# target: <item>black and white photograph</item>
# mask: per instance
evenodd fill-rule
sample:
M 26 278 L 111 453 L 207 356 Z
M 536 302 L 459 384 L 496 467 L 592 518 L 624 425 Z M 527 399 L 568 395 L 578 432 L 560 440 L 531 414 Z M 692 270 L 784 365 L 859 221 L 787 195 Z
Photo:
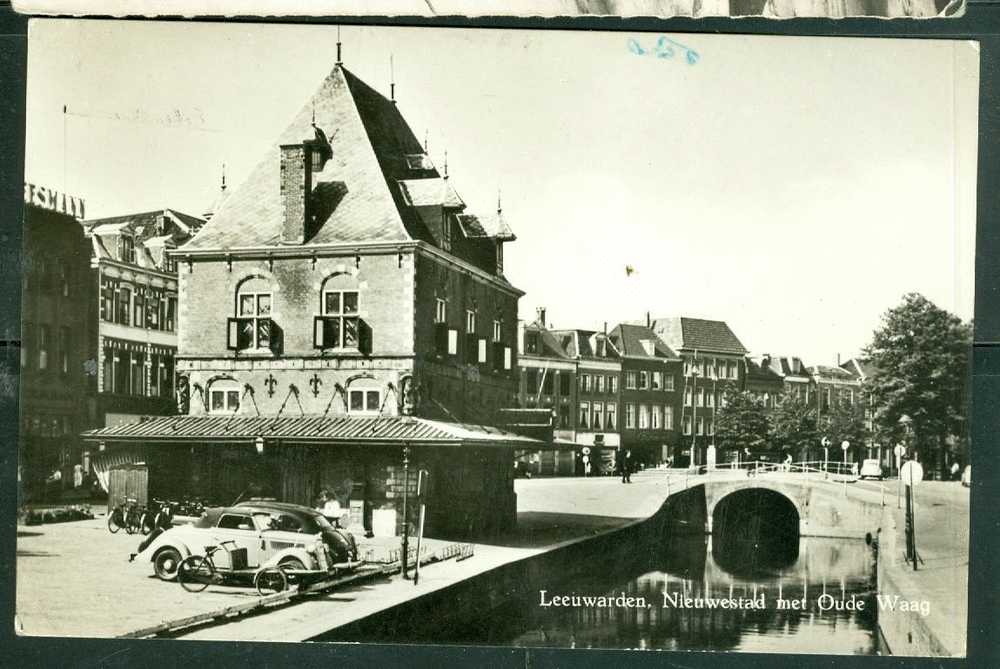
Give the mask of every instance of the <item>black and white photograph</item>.
M 234 641 L 425 644 L 543 648 L 934 657 L 966 657 L 972 472 L 971 407 L 980 53 L 976 41 L 616 31 L 31 19 L 28 37 L 20 348 L 5 346 L 1 383 L 19 378 L 15 632 L 21 636 Z

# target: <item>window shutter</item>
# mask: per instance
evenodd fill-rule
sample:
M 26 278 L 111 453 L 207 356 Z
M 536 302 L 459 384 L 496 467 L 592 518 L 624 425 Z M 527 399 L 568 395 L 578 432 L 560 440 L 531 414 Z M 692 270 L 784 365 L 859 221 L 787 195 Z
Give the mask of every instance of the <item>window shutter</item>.
M 325 319 L 321 316 L 314 316 L 314 342 L 313 344 L 314 348 L 321 349 L 324 347 L 324 335 Z
M 504 348 L 504 370 L 511 370 L 512 366 L 512 348 L 508 346 Z
M 238 319 L 234 318 L 228 318 L 227 323 L 228 327 L 227 346 L 228 350 L 238 350 L 238 344 L 240 323 Z
M 458 351 L 458 333 L 457 329 L 451 328 L 448 330 L 447 351 L 449 355 L 457 355 Z
M 478 338 L 478 363 L 487 363 L 487 343 L 485 338 Z
M 365 320 L 359 319 L 358 322 L 358 347 L 360 352 L 365 355 L 369 355 L 372 353 L 373 343 L 372 329 Z

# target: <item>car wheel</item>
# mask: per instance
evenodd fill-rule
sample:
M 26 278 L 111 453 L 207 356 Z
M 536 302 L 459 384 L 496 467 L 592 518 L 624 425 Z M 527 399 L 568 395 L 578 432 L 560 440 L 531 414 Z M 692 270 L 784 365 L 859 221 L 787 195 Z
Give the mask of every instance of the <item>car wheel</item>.
M 182 558 L 181 554 L 174 548 L 167 547 L 160 550 L 156 553 L 153 559 L 154 565 L 154 571 L 157 577 L 165 581 L 171 581 L 177 578 L 177 568 Z
M 306 570 L 306 566 L 302 562 L 302 561 L 296 558 L 288 558 L 281 561 L 278 566 L 282 569 L 288 571 L 302 571 Z

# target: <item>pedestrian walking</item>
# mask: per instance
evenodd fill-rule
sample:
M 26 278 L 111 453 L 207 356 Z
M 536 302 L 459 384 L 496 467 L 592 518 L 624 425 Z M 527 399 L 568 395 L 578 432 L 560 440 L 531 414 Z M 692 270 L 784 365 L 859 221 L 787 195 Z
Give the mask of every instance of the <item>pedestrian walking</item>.
M 631 451 L 627 449 L 620 463 L 623 484 L 624 483 L 631 483 L 632 460 Z

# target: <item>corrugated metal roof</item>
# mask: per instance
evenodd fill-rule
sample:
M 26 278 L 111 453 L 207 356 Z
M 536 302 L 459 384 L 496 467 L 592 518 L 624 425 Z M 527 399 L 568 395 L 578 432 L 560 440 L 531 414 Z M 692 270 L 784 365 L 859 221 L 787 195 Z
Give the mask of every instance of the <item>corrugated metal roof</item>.
M 225 441 L 263 439 L 288 439 L 333 442 L 386 442 L 405 441 L 442 443 L 491 442 L 499 444 L 514 442 L 532 444 L 534 440 L 487 426 L 441 422 L 418 418 L 341 416 L 335 417 L 310 416 L 288 417 L 202 416 L 167 416 L 149 418 L 140 422 L 123 424 L 93 430 L 83 433 L 84 439 L 91 441 L 161 441 L 184 440 Z

